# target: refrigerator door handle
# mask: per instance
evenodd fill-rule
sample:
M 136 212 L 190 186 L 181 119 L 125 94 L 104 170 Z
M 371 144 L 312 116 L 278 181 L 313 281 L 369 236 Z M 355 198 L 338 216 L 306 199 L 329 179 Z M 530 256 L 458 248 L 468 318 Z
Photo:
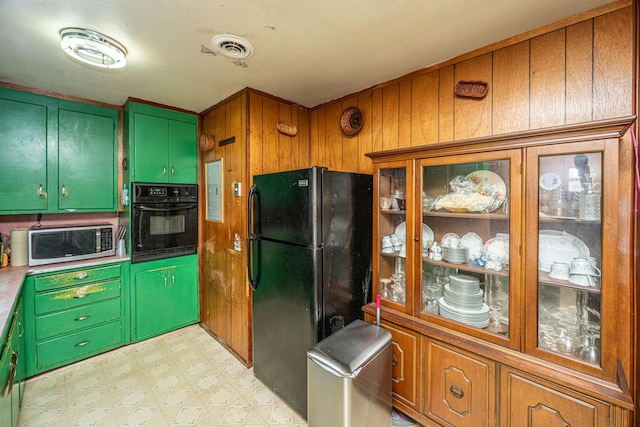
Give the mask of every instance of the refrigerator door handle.
M 255 292 L 258 287 L 260 276 L 260 269 L 259 262 L 257 264 L 257 270 L 254 275 L 253 263 L 253 259 L 257 257 L 258 262 L 260 258 L 259 250 L 260 246 L 259 237 L 259 224 L 256 224 L 256 218 L 259 218 L 258 212 L 259 206 L 259 191 L 255 183 L 250 189 L 248 196 L 247 223 L 248 236 L 247 241 L 247 259 L 248 279 L 251 287 Z M 254 251 L 254 243 L 257 243 L 257 250 Z

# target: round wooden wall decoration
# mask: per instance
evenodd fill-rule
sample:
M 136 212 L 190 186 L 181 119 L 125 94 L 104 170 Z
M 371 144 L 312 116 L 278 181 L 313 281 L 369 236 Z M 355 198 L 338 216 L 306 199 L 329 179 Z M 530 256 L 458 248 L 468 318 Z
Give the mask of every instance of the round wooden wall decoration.
M 345 109 L 342 113 L 340 117 L 340 125 L 343 132 L 348 136 L 352 136 L 358 133 L 361 129 L 363 125 L 364 119 L 363 115 L 361 111 L 358 107 L 353 106 Z
M 214 136 L 206 134 L 202 134 L 200 137 L 199 143 L 201 151 L 210 151 L 214 148 L 215 144 Z

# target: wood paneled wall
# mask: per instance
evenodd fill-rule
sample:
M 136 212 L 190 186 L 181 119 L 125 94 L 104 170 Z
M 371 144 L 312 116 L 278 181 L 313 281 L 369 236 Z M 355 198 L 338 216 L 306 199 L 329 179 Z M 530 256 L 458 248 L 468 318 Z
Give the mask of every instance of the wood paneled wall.
M 246 129 L 247 95 L 244 91 L 215 107 L 201 117 L 201 133 L 214 136 L 215 146 L 212 151 L 202 152 L 199 165 L 201 189 L 200 204 L 200 252 L 201 321 L 223 344 L 247 364 L 251 363 L 250 297 L 247 285 L 246 285 L 245 253 L 233 250 L 235 233 L 241 235 L 243 248 L 246 241 L 246 197 L 234 197 L 232 185 L 235 181 L 243 183 L 243 193 L 246 188 L 245 178 L 247 174 L 246 149 Z M 206 220 L 206 163 L 222 159 L 222 191 L 223 205 L 222 222 L 210 221 Z M 235 136 L 235 142 L 220 147 L 219 141 Z
M 201 182 L 200 242 L 201 323 L 248 366 L 252 365 L 251 332 L 251 305 L 250 290 L 247 280 L 246 240 L 247 236 L 247 196 L 254 174 L 309 167 L 309 115 L 305 109 L 251 89 L 245 89 L 203 113 L 201 117 L 201 134 L 214 135 L 215 145 L 212 151 L 202 152 L 200 162 Z M 220 223 L 206 220 L 206 163 L 222 159 L 223 171 L 223 219 Z M 297 135 L 291 136 L 278 132 L 276 125 L 281 120 L 298 128 Z M 240 198 L 233 195 L 233 182 L 241 183 L 242 192 Z M 234 250 L 234 238 L 237 233 L 241 239 L 241 251 Z M 218 142 L 235 136 L 235 142 L 221 147 Z
M 514 38 L 378 86 L 314 108 L 310 112 L 311 163 L 323 165 L 336 170 L 370 173 L 373 167 L 363 153 L 441 142 L 625 116 L 634 114 L 634 19 L 631 1 L 622 1 L 537 31 Z M 344 108 L 356 105 L 364 113 L 364 126 L 360 133 L 352 137 L 344 136 L 339 127 L 339 117 Z M 482 80 L 489 83 L 488 95 L 481 100 L 454 96 L 455 83 L 461 80 Z

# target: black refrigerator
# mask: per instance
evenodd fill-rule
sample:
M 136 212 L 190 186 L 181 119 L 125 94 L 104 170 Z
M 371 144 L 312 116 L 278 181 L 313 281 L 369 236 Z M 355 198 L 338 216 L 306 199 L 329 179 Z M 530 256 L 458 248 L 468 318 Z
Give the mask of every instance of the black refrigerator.
M 363 317 L 361 307 L 370 301 L 372 242 L 372 175 L 331 171 L 318 166 L 307 169 L 254 176 L 248 199 L 248 275 L 252 287 L 253 327 L 253 367 L 255 376 L 278 395 L 303 417 L 307 418 L 307 394 L 306 351 L 315 344 L 352 321 Z

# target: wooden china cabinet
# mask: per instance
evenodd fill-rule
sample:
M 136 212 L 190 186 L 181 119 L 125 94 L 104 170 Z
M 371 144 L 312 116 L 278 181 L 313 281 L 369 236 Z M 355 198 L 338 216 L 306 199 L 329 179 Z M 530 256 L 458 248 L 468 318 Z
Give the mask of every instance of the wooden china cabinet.
M 374 293 L 382 295 L 381 322 L 392 334 L 394 405 L 425 425 L 464 426 L 629 426 L 635 420 L 637 330 L 634 324 L 634 260 L 635 242 L 633 149 L 628 131 L 636 117 L 625 118 L 372 153 L 368 154 L 374 164 L 374 244 L 373 269 Z M 375 306 L 371 303 L 364 308 L 366 321 L 375 322 Z

